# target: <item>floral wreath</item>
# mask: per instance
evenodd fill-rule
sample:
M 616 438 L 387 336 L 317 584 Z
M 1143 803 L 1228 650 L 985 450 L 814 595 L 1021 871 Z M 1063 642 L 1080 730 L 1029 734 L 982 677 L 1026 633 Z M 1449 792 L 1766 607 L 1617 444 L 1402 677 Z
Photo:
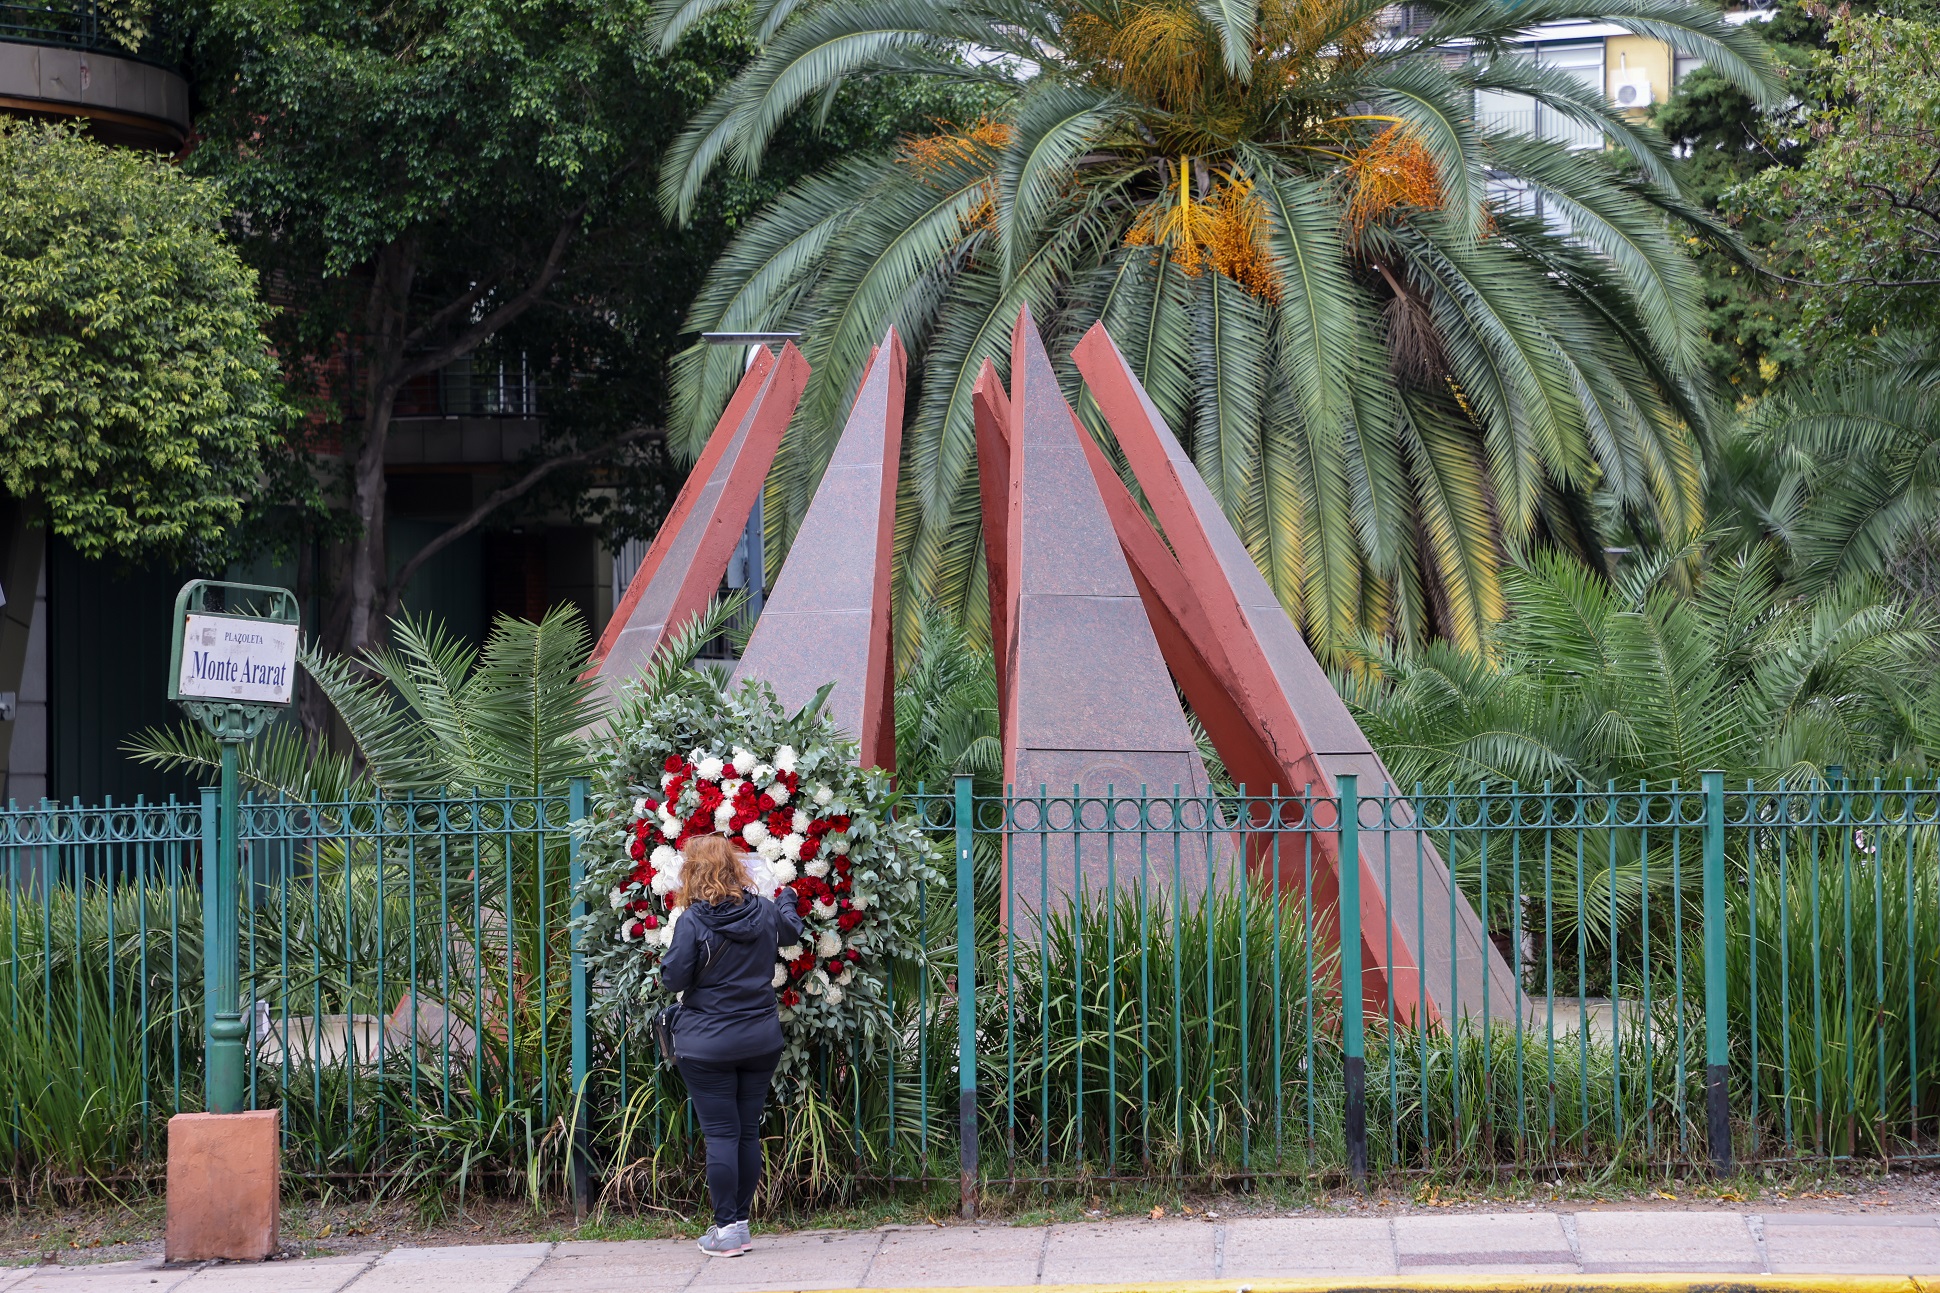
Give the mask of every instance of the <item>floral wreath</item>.
M 806 928 L 801 942 L 781 947 L 773 977 L 785 1037 L 783 1070 L 800 1073 L 804 1057 L 821 1044 L 871 1044 L 888 1035 L 887 963 L 917 953 L 922 882 L 937 878 L 933 848 L 919 831 L 893 814 L 896 795 L 885 773 L 856 767 L 856 747 L 815 704 L 791 716 L 766 684 L 755 680 L 727 692 L 715 676 L 689 670 L 681 684 L 623 705 L 604 744 L 585 845 L 586 959 L 603 987 L 597 1008 L 637 1026 L 672 997 L 660 986 L 660 965 L 685 907 L 672 906 L 690 842 L 705 835 L 725 835 L 741 850 L 754 887 L 794 906 Z

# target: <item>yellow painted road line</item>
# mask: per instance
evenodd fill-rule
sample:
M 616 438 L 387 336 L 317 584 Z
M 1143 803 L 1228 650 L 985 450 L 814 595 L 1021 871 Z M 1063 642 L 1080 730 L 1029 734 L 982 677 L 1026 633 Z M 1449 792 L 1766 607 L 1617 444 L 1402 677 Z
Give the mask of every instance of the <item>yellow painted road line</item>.
M 1687 1273 L 1544 1276 L 1377 1276 L 1334 1278 L 1278 1278 L 1018 1286 L 969 1286 L 945 1289 L 822 1290 L 818 1293 L 1940 1293 L 1940 1277 L 1869 1275 L 1759 1275 Z

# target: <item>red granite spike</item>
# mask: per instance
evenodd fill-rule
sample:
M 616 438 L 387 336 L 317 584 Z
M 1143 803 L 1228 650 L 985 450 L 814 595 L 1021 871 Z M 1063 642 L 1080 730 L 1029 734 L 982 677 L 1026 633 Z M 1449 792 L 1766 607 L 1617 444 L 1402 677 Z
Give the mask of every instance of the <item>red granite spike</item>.
M 1232 662 L 1216 635 L 1207 631 L 1208 618 L 1178 560 L 1155 531 L 1104 453 L 1086 433 L 1082 438 L 1089 463 L 1168 666 L 1234 782 L 1252 794 L 1291 796 L 1278 810 L 1280 822 L 1296 824 L 1302 810 L 1297 801 L 1325 773 L 1304 759 L 1291 775 L 1307 778 L 1289 782 L 1289 771 L 1267 743 L 1263 731 L 1239 701 Z M 1271 883 L 1277 867 L 1279 891 L 1298 895 L 1306 885 L 1311 862 L 1313 907 L 1319 931 L 1328 942 L 1337 939 L 1337 921 L 1330 915 L 1338 898 L 1338 850 L 1333 832 L 1302 829 L 1272 832 L 1255 829 L 1245 835 L 1249 871 Z M 1393 966 L 1386 965 L 1388 941 L 1381 932 L 1389 918 L 1377 885 L 1363 885 L 1363 934 L 1364 993 L 1372 1011 L 1382 1011 L 1392 995 L 1398 1018 L 1412 1019 L 1421 988 L 1407 938 L 1395 930 Z M 1271 812 L 1264 812 L 1257 824 L 1271 824 Z
M 826 706 L 839 727 L 858 740 L 861 765 L 894 770 L 893 643 L 890 607 L 895 509 L 904 411 L 906 354 L 893 328 L 871 357 L 852 410 L 733 679 L 763 678 L 790 709 L 807 704 L 822 687 L 833 682 Z
M 1224 712 L 1216 705 L 1207 731 L 1237 777 L 1268 776 L 1286 786 L 1312 785 L 1323 794 L 1335 794 L 1338 774 L 1355 772 L 1365 793 L 1377 793 L 1392 780 L 1190 461 L 1101 324 L 1081 340 L 1074 357 L 1090 392 L 1114 433 L 1164 534 L 1191 601 L 1178 616 L 1179 626 L 1236 702 Z M 1392 994 L 1398 1015 L 1426 995 L 1431 1012 L 1447 1019 L 1470 1012 L 1488 975 L 1492 1012 L 1514 1014 L 1521 999 L 1514 976 L 1426 838 L 1404 828 L 1386 833 L 1394 857 L 1422 858 L 1419 886 L 1414 865 L 1395 866 L 1391 894 L 1378 857 L 1363 857 L 1364 963 L 1380 971 L 1393 938 Z M 1397 804 L 1398 828 L 1412 824 L 1405 804 Z M 1138 530 L 1131 530 L 1134 549 L 1144 545 Z M 1331 855 L 1333 841 L 1314 835 Z M 1443 916 L 1454 907 L 1454 926 Z
M 1088 798 L 1112 790 L 1124 796 L 1206 793 L 1207 777 L 1135 582 L 1088 467 L 1081 432 L 1064 399 L 1036 330 L 1024 311 L 1014 335 L 1010 413 L 1008 641 L 1004 776 L 1019 794 L 1068 796 L 1077 785 Z M 1062 896 L 1078 884 L 1099 888 L 1106 876 L 1102 849 L 1076 855 L 1067 832 L 1049 848 L 1049 874 L 1038 875 L 1043 850 L 1034 845 L 1015 850 L 1006 869 L 1006 910 L 1037 907 L 1041 888 Z M 1219 858 L 1214 876 L 1197 878 L 1200 885 L 1225 875 L 1231 859 Z
M 805 386 L 810 367 L 791 341 L 776 359 L 763 349 L 742 381 L 624 599 L 609 622 L 593 655 L 597 694 L 612 700 L 622 683 L 640 673 L 668 633 L 703 611 L 717 590 Z
M 982 517 L 989 591 L 991 649 L 999 688 L 999 714 L 1004 714 L 1005 686 L 1008 678 L 1010 557 L 1007 549 L 1008 527 L 1010 449 L 1008 437 L 1010 402 L 993 365 L 985 360 L 972 390 Z

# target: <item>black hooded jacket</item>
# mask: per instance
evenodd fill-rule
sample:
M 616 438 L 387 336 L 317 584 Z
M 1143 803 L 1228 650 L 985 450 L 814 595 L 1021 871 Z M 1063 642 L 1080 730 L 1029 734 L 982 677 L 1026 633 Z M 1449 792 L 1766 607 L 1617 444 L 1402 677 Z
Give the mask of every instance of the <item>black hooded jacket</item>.
M 804 925 L 792 905 L 782 908 L 770 899 L 749 893 L 737 904 L 693 903 L 680 919 L 662 966 L 662 983 L 668 990 L 684 994 L 675 1024 L 675 1045 L 680 1058 L 715 1063 L 727 1063 L 779 1052 L 784 1046 L 773 979 L 779 947 L 801 940 Z

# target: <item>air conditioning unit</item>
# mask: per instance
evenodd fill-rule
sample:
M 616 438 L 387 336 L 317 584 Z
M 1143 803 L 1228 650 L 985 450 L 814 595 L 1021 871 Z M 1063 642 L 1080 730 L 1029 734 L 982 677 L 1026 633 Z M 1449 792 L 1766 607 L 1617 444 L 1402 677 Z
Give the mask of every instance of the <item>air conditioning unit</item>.
M 1611 72 L 1609 91 L 1612 102 L 1621 110 L 1642 108 L 1651 105 L 1653 101 L 1652 85 L 1647 70 L 1629 69 L 1626 64 Z

